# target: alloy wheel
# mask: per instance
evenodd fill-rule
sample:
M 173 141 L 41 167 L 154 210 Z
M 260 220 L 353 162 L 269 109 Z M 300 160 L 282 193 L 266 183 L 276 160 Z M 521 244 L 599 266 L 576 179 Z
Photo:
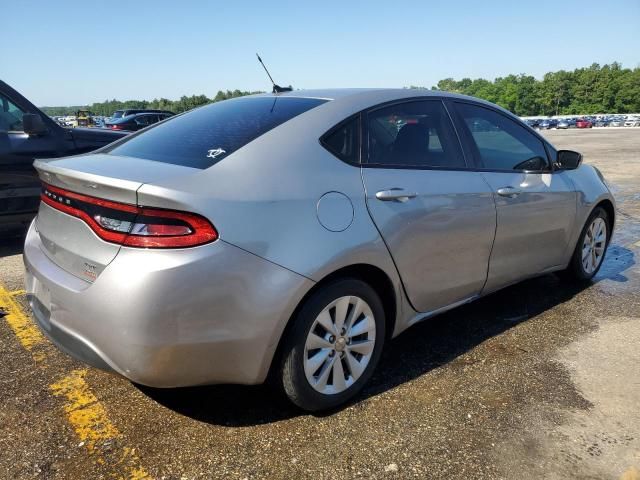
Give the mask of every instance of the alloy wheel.
M 599 266 L 602 261 L 605 252 L 607 237 L 607 228 L 605 220 L 600 217 L 596 217 L 588 228 L 583 239 L 582 254 L 582 266 L 587 274 L 593 273 Z
M 364 372 L 373 355 L 376 338 L 376 324 L 371 308 L 362 298 L 355 296 L 343 296 L 333 301 L 320 312 L 313 323 L 306 338 L 303 361 L 304 370 L 307 381 L 314 390 L 327 395 L 341 393 L 353 385 Z

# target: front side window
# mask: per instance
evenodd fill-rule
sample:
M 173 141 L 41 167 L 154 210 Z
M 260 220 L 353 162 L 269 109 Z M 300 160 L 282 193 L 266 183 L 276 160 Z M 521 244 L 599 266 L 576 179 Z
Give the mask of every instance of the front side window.
M 127 137 L 123 142 L 104 151 L 118 156 L 128 156 L 202 169 L 210 167 L 263 134 L 305 112 L 328 101 L 314 98 L 258 96 L 256 97 L 245 97 L 217 102 L 198 108 L 159 124 L 144 132 Z
M 368 142 L 368 163 L 389 166 L 407 166 L 441 168 L 465 168 L 465 161 L 451 122 L 442 102 L 435 100 L 422 100 L 397 104 L 375 110 L 367 114 Z
M 515 171 L 540 171 L 549 168 L 545 149 L 542 141 L 522 126 L 505 116 L 490 109 L 465 103 L 456 103 L 456 108 L 470 134 L 477 149 L 483 168 L 495 170 Z
M 0 131 L 24 131 L 22 117 L 25 112 L 3 95 L 0 93 Z

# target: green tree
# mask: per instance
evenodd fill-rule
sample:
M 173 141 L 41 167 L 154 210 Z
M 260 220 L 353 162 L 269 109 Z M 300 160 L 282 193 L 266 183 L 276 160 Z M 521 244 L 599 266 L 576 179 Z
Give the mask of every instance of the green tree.
M 610 113 L 640 113 L 640 66 L 633 69 L 625 68 L 617 61 L 609 65 L 600 66 L 597 62 L 585 68 L 577 68 L 572 71 L 561 70 L 546 73 L 540 81 L 530 75 L 522 74 L 496 78 L 492 80 L 463 78 L 459 80 L 448 78 L 443 79 L 430 89 L 452 92 L 474 96 L 500 105 L 521 116 Z M 182 96 L 179 100 L 160 99 L 119 101 L 115 99 L 83 106 L 55 107 L 43 107 L 44 111 L 51 115 L 66 115 L 75 113 L 78 109 L 87 109 L 98 115 L 110 115 L 116 110 L 127 108 L 147 108 L 168 110 L 179 113 L 213 102 L 221 101 L 258 92 L 236 90 L 217 91 L 213 99 L 203 95 Z M 420 89 L 426 88 L 411 86 Z

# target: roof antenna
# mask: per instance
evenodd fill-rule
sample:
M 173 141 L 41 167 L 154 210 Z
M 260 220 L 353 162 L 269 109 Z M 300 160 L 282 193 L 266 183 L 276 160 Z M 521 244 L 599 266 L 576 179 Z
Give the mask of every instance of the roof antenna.
M 273 88 L 272 93 L 277 94 L 277 93 L 288 92 L 293 90 L 291 86 L 287 87 L 281 87 L 275 83 L 269 72 L 263 62 L 260 56 L 256 53 L 256 55 L 259 61 L 263 67 L 273 85 Z

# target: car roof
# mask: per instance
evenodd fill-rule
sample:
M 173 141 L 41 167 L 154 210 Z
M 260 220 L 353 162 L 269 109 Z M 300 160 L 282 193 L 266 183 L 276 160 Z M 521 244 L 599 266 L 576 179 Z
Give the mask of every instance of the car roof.
M 369 108 L 380 104 L 419 97 L 428 97 L 463 100 L 472 101 L 479 104 L 483 104 L 502 111 L 513 117 L 512 113 L 497 105 L 478 98 L 440 90 L 436 90 L 401 88 L 329 88 L 325 89 L 295 90 L 290 92 L 257 94 L 252 96 L 263 96 L 275 98 L 313 98 L 331 100 L 328 104 L 347 110 L 351 109 L 356 111 Z
M 331 100 L 339 100 L 362 96 L 366 96 L 370 98 L 379 97 L 382 102 L 389 98 L 407 98 L 419 96 L 432 96 L 458 98 L 464 98 L 478 100 L 480 99 L 454 93 L 438 90 L 417 89 L 403 88 L 329 88 L 327 89 L 320 89 L 298 90 L 276 94 L 271 93 L 259 94 L 260 96 L 315 98 Z

